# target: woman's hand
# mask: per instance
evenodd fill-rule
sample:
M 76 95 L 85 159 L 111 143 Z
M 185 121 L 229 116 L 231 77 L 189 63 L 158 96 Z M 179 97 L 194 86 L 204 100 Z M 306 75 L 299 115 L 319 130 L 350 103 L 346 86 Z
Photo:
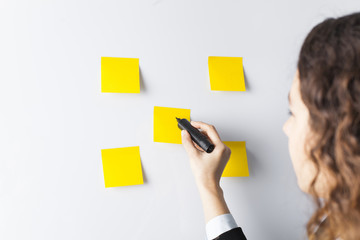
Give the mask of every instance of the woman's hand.
M 205 134 L 215 146 L 214 150 L 210 154 L 204 151 L 192 141 L 190 135 L 186 130 L 182 130 L 182 142 L 189 156 L 191 168 L 197 184 L 202 202 L 206 223 L 213 218 L 223 214 L 230 213 L 224 198 L 223 192 L 220 186 L 220 179 L 224 169 L 230 157 L 231 151 L 221 140 L 214 126 L 201 122 L 190 121 L 192 125 L 197 128 Z
M 210 153 L 207 153 L 194 143 L 191 139 L 190 134 L 186 130 L 182 130 L 182 143 L 190 159 L 191 168 L 197 184 L 201 187 L 219 187 L 219 183 L 224 169 L 230 157 L 231 151 L 221 140 L 214 126 L 202 122 L 196 121 L 191 121 L 192 126 L 196 128 L 200 129 L 200 131 L 206 135 L 215 146 L 214 150 Z

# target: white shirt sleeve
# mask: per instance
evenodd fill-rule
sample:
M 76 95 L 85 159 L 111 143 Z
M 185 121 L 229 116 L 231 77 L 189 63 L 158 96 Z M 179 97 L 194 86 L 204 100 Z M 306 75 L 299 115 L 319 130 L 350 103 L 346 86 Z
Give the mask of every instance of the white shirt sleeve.
M 238 227 L 238 226 L 233 217 L 231 213 L 227 213 L 229 214 L 225 214 L 217 216 L 208 221 L 206 225 L 206 230 L 207 240 L 211 240 L 228 231 L 234 228 Z

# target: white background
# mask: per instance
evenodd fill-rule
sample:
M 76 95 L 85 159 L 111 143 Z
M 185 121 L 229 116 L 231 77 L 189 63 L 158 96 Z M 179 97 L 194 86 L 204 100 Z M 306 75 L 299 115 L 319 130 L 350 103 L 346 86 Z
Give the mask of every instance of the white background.
M 191 108 L 191 119 L 215 124 L 223 141 L 246 141 L 250 178 L 223 178 L 221 182 L 229 208 L 249 240 L 278 239 L 305 239 L 305 224 L 311 213 L 311 205 L 308 197 L 299 190 L 287 148 L 287 139 L 281 128 L 288 116 L 287 96 L 296 67 L 296 62 L 302 41 L 313 26 L 329 16 L 337 16 L 359 10 L 360 1 L 315 1 L 311 0 L 293 1 L 178 0 L 80 1 L 16 1 L 0 1 L 0 239 L 131 239 L 205 239 L 205 224 L 200 200 L 190 168 L 188 158 L 181 144 L 153 143 L 153 106 Z M 101 161 L 101 148 L 140 146 L 145 184 L 141 185 L 105 189 Z M 141 81 L 141 94 L 101 93 L 100 64 L 101 56 L 122 57 L 135 57 L 140 59 Z M 232 56 L 243 57 L 247 92 L 210 92 L 207 61 L 208 56 Z

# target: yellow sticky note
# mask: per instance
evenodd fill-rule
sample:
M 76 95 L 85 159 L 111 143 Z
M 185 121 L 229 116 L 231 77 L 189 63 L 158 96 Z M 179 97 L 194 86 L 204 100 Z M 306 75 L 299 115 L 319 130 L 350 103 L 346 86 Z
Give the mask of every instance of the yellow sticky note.
M 247 164 L 246 146 L 245 141 L 224 141 L 223 143 L 231 149 L 231 155 L 229 160 L 223 172 L 222 176 L 225 177 L 245 177 L 249 176 L 248 163 Z
M 104 178 L 105 182 L 105 187 L 114 187 L 132 185 L 143 184 L 143 179 L 141 163 L 139 146 L 133 146 L 135 147 L 130 147 L 107 149 L 102 149 L 101 151 L 103 167 Z
M 221 57 L 209 56 L 208 59 L 209 74 L 210 80 L 211 90 L 224 91 L 246 91 L 244 78 L 242 57 Z
M 101 57 L 101 92 L 124 93 L 139 93 L 140 91 L 139 63 L 139 58 L 128 58 L 106 57 Z
M 182 143 L 181 136 L 181 131 L 178 127 L 176 117 L 181 118 L 185 118 L 190 121 L 190 109 L 173 108 L 165 107 L 160 107 L 154 106 L 154 142 L 158 142 L 171 143 L 180 144 Z

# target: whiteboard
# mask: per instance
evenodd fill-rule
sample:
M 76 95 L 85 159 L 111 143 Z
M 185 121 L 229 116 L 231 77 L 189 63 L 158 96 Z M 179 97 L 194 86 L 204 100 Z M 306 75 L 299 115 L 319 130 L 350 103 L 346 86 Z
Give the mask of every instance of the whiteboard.
M 248 238 L 253 240 L 272 239 L 305 239 L 305 223 L 310 216 L 313 207 L 308 197 L 299 190 L 287 148 L 287 139 L 281 128 L 288 116 L 287 96 L 296 67 L 297 57 L 303 40 L 313 26 L 328 16 L 340 16 L 360 9 L 358 1 L 285 1 L 185 0 L 69 1 L 0 1 L 0 67 L 1 91 L 0 100 L 0 239 L 18 239 L 128 239 L 205 239 L 205 224 L 200 200 L 190 168 L 189 161 L 182 145 L 153 142 L 153 107 L 159 106 L 191 109 L 191 119 L 215 125 L 223 141 L 246 141 L 250 178 L 222 178 L 221 185 L 230 210 Z M 102 168 L 101 149 L 139 146 L 145 184 L 105 189 Z M 102 56 L 140 58 L 141 94 L 101 93 L 100 62 Z M 247 92 L 226 92 L 210 91 L 207 62 L 208 56 L 226 56 L 243 57 Z

